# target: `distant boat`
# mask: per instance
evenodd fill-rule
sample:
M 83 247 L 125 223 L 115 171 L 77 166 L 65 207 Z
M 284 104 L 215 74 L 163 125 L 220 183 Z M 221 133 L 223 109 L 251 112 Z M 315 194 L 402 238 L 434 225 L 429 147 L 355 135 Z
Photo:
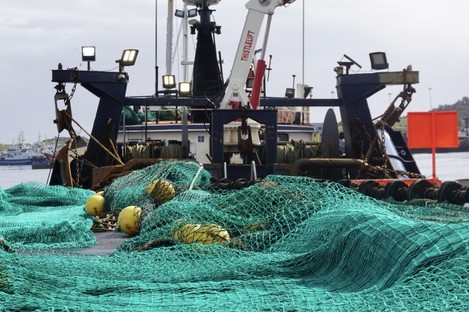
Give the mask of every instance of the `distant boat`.
M 44 157 L 35 157 L 32 159 L 31 168 L 34 169 L 50 169 L 52 166 L 53 160 L 47 158 L 47 156 L 42 156 Z
M 54 155 L 50 153 L 44 152 L 43 151 L 42 156 L 37 157 L 33 157 L 31 166 L 33 170 L 34 169 L 50 169 L 52 166 L 54 159 Z
M 41 152 L 41 147 L 39 143 L 34 145 L 29 143 L 25 143 L 24 138 L 22 132 L 21 132 L 18 138 L 18 142 L 10 145 L 7 150 L 0 154 L 0 166 L 31 166 L 34 162 L 38 162 L 47 161 L 47 157 Z
M 32 165 L 33 161 L 40 161 L 44 160 L 47 161 L 47 158 L 42 154 L 34 151 L 27 148 L 10 148 L 0 156 L 0 166 L 13 166 L 28 165 Z

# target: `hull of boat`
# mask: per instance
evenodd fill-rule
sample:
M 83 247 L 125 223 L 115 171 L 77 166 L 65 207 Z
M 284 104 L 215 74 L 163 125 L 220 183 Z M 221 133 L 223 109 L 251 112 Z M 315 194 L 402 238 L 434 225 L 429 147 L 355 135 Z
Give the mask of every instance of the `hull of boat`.
M 52 166 L 52 162 L 47 160 L 43 160 L 45 161 L 33 161 L 31 165 L 31 168 L 34 169 L 50 169 Z
M 0 159 L 0 166 L 29 166 L 27 165 L 31 166 L 32 164 L 32 159 Z

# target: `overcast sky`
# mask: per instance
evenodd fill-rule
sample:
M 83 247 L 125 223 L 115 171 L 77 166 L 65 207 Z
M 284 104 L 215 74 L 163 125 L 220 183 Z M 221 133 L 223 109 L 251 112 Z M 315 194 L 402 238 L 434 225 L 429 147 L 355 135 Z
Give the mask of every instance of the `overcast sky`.
M 407 111 L 425 111 L 442 104 L 452 104 L 469 94 L 469 63 L 468 59 L 469 1 L 465 0 L 298 0 L 286 8 L 280 7 L 275 10 L 267 53 L 273 55 L 270 79 L 267 89 L 270 96 L 283 96 L 285 88 L 292 85 L 292 75 L 296 75 L 296 82 L 303 81 L 313 87 L 314 98 L 330 98 L 335 95 L 335 74 L 333 69 L 345 53 L 363 66 L 361 72 L 368 72 L 370 68 L 368 53 L 376 51 L 386 51 L 391 70 L 400 70 L 411 64 L 414 70 L 420 71 L 420 84 L 416 85 L 417 93 Z M 50 70 L 57 68 L 59 61 L 66 68 L 86 69 L 86 64 L 81 63 L 81 45 L 93 45 L 97 47 L 97 61 L 92 64 L 92 70 L 115 70 L 116 62 L 124 48 L 138 48 L 140 52 L 136 65 L 126 68 L 130 76 L 127 95 L 150 95 L 154 93 L 155 59 L 155 11 L 158 16 L 158 64 L 161 74 L 165 69 L 165 44 L 167 1 L 158 0 L 158 11 L 153 0 L 0 0 L 1 7 L 0 14 L 0 89 L 0 143 L 11 143 L 22 130 L 28 142 L 36 141 L 39 135 L 44 139 L 58 135 L 53 121 L 55 117 L 53 97 L 55 92 Z M 222 35 L 217 36 L 217 48 L 223 55 L 225 77 L 229 73 L 247 12 L 244 0 L 222 0 L 213 8 L 215 21 L 222 26 Z M 90 131 L 97 107 L 98 99 L 79 86 L 72 101 L 73 116 Z M 401 87 L 388 87 L 370 99 L 372 115 L 376 116 L 382 113 Z M 302 16 L 303 4 L 305 8 L 305 50 L 304 77 L 302 73 Z M 324 110 L 313 110 L 312 121 L 321 122 L 324 117 Z M 177 75 L 183 72 L 180 63 L 182 55 L 177 54 L 173 72 Z M 182 8 L 182 1 L 176 0 L 176 5 Z

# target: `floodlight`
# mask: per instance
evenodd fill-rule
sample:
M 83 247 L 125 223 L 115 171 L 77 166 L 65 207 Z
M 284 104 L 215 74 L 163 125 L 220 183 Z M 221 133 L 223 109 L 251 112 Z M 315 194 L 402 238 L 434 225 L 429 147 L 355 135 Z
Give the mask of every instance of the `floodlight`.
M 289 98 L 293 98 L 295 94 L 295 89 L 293 88 L 287 88 L 285 94 L 286 97 Z
M 177 9 L 175 12 L 175 16 L 181 18 L 183 18 L 185 16 L 185 12 L 182 10 Z
M 175 76 L 173 75 L 165 75 L 162 77 L 163 81 L 163 88 L 167 89 L 171 89 L 176 87 Z
M 191 17 L 195 17 L 199 14 L 198 13 L 197 9 L 189 9 L 188 11 L 188 15 L 189 19 Z
M 96 59 L 96 50 L 95 46 L 82 46 L 82 61 L 95 61 Z
M 189 82 L 180 82 L 179 85 L 178 90 L 179 88 L 179 95 L 182 96 L 190 96 L 191 94 L 191 83 Z
M 375 70 L 380 70 L 387 69 L 389 68 L 389 64 L 387 62 L 386 54 L 383 52 L 375 52 L 369 54 L 371 63 L 371 68 Z
M 82 46 L 82 61 L 87 62 L 87 68 L 89 72 L 90 70 L 90 62 L 96 60 L 96 50 L 95 46 Z
M 135 49 L 125 49 L 123 52 L 121 59 L 118 62 L 120 66 L 132 66 L 134 65 L 139 52 L 139 50 Z

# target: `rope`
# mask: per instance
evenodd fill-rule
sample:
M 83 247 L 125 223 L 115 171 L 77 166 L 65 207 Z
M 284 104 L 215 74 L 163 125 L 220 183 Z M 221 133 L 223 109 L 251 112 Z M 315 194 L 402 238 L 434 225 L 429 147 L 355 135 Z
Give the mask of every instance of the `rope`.
M 93 136 L 82 127 L 71 115 L 66 112 L 64 113 L 83 131 L 104 150 L 121 165 L 125 165 L 117 155 L 115 155 L 100 142 Z

